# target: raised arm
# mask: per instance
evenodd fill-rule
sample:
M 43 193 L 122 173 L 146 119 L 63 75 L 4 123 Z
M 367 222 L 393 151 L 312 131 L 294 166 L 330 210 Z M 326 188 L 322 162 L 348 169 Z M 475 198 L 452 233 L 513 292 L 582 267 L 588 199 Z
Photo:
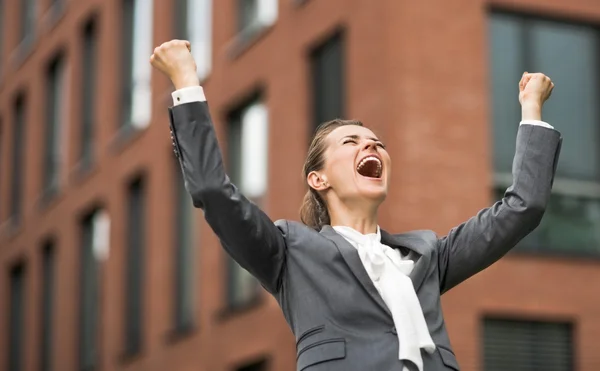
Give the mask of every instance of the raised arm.
M 174 40 L 157 47 L 151 58 L 152 65 L 168 76 L 177 89 L 174 95 L 175 99 L 186 99 L 182 104 L 177 104 L 169 111 L 174 145 L 183 173 L 186 189 L 190 194 L 195 206 L 204 210 L 205 219 L 218 237 L 226 251 L 243 267 L 256 277 L 266 289 L 273 293 L 279 291 L 281 275 L 284 268 L 286 248 L 284 236 L 287 231 L 287 224 L 282 222 L 278 228 L 264 212 L 242 195 L 226 174 L 208 107 L 197 77 L 195 63 L 189 51 L 189 42 Z
M 553 89 L 553 84 L 548 77 L 541 74 L 525 74 L 521 79 L 519 97 L 522 107 L 523 118 L 517 134 L 516 151 L 512 166 L 513 182 L 506 192 L 502 200 L 481 211 L 474 217 L 450 231 L 448 235 L 439 240 L 438 264 L 440 276 L 440 289 L 442 294 L 498 260 L 539 225 L 549 199 L 562 141 L 560 133 L 547 124 L 541 121 L 541 108 Z

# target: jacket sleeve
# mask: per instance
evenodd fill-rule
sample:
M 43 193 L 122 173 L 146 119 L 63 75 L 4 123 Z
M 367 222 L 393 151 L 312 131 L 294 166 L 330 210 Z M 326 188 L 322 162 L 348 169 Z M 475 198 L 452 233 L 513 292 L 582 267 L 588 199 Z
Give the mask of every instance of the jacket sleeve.
M 171 130 L 176 153 L 184 176 L 185 186 L 191 197 L 195 207 L 203 209 L 205 218 L 227 252 L 244 268 L 259 280 L 268 291 L 274 294 L 279 290 L 282 273 L 285 264 L 287 223 L 278 223 L 277 227 L 262 210 L 241 194 L 239 190 L 230 180 L 225 171 L 222 157 L 216 137 L 207 102 L 189 102 L 169 109 Z
M 539 225 L 549 199 L 560 151 L 562 140 L 559 131 L 539 126 L 521 125 L 517 135 L 516 151 L 512 167 L 513 183 L 506 191 L 502 200 L 483 210 L 466 222 L 451 230 L 448 235 L 438 240 L 438 265 L 440 280 L 440 291 L 444 293 L 465 280 L 486 268 L 501 258 L 521 240 Z

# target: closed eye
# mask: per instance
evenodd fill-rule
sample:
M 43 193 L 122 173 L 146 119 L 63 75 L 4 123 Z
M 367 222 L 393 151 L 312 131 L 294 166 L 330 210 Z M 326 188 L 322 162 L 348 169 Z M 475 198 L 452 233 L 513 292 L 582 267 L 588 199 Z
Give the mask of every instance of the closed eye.
M 357 144 L 357 141 L 354 139 L 347 139 L 343 141 L 343 145 L 344 144 L 350 143 Z
M 376 145 L 381 148 L 384 149 L 386 149 L 386 146 L 381 142 L 377 142 L 377 143 Z

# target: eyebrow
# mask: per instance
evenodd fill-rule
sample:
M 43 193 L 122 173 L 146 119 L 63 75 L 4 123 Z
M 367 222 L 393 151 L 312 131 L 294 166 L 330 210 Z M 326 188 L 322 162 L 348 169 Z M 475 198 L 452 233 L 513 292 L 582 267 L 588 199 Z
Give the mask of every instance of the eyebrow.
M 340 141 L 341 141 L 348 138 L 356 140 L 360 139 L 360 136 L 356 135 L 349 135 L 342 137 Z M 372 140 L 376 142 L 380 142 L 382 141 L 374 137 L 368 137 L 365 139 L 369 139 Z

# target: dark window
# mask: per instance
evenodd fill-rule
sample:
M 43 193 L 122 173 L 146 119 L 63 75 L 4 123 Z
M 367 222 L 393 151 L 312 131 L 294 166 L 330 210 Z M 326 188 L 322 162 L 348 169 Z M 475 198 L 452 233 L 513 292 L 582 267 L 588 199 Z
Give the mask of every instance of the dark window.
M 238 4 L 238 31 L 243 31 L 255 26 L 258 21 L 258 14 L 259 0 L 237 0 Z
M 259 361 L 255 361 L 251 363 L 237 367 L 235 371 L 267 371 L 268 367 L 267 368 L 268 364 L 267 360 L 264 359 Z
M 142 328 L 144 313 L 143 306 L 144 274 L 145 221 L 146 214 L 145 207 L 145 189 L 143 178 L 138 178 L 129 185 L 128 194 L 128 209 L 127 224 L 128 228 L 126 265 L 125 320 L 125 353 L 128 355 L 136 354 L 141 350 L 142 342 Z
M 80 293 L 79 314 L 80 318 L 79 337 L 79 371 L 93 370 L 97 366 L 98 360 L 98 342 L 99 294 L 99 268 L 97 260 L 94 253 L 94 248 L 93 244 L 95 232 L 95 221 L 96 212 L 91 212 L 82 221 L 81 226 L 80 275 Z
M 43 185 L 46 196 L 50 196 L 55 193 L 59 186 L 60 176 L 61 150 L 61 131 L 62 121 L 64 117 L 62 108 L 63 106 L 64 93 L 63 78 L 64 70 L 62 58 L 60 57 L 51 62 L 48 70 L 47 77 L 46 116 L 45 148 L 43 162 L 44 166 L 43 171 Z
M 9 306 L 8 341 L 8 370 L 15 371 L 20 371 L 24 369 L 24 351 L 25 317 L 26 310 L 25 301 L 25 267 L 22 263 L 10 269 L 10 295 Z
M 188 22 L 189 0 L 175 0 L 175 7 L 174 12 L 175 16 L 174 23 L 174 35 L 176 39 L 185 40 L 189 40 Z
M 122 0 L 122 16 L 121 41 L 122 45 L 121 92 L 122 115 L 120 123 L 121 127 L 127 127 L 131 129 L 145 128 L 149 123 L 151 110 L 151 89 L 150 85 L 151 67 L 148 61 L 148 56 L 152 53 L 153 13 L 153 2 L 142 0 Z
M 135 0 L 123 0 L 122 7 L 122 21 L 121 38 L 122 47 L 121 54 L 122 58 L 121 79 L 121 91 L 122 117 L 120 123 L 123 127 L 131 124 L 132 107 L 133 73 L 134 20 Z
M 25 147 L 24 149 L 25 142 L 24 137 L 25 133 L 26 115 L 26 105 L 25 98 L 22 96 L 16 99 L 14 114 L 13 139 L 12 144 L 13 148 L 12 153 L 12 166 L 10 212 L 13 223 L 18 223 L 20 219 L 22 210 L 22 190 L 24 186 Z
M 573 371 L 573 346 L 572 325 L 565 323 L 554 323 L 497 319 L 485 319 L 484 324 L 484 371 L 493 371 L 517 370 L 522 371 Z
M 237 185 L 242 193 L 251 200 L 260 205 L 265 195 L 267 187 L 268 159 L 268 114 L 266 108 L 258 98 L 235 110 L 229 115 L 228 124 L 227 155 L 227 163 L 228 173 L 233 183 Z M 228 306 L 234 308 L 247 306 L 256 300 L 260 292 L 260 286 L 257 280 L 230 258 L 228 258 Z
M 55 246 L 53 241 L 47 241 L 42 248 L 42 280 L 41 284 L 42 288 L 41 326 L 40 371 L 52 371 L 52 366 L 53 322 L 55 287 L 55 274 L 56 270 L 55 263 Z
M 566 139 L 563 143 L 552 194 L 544 219 L 540 226 L 519 245 L 519 250 L 593 254 L 600 254 L 600 133 L 600 106 L 596 103 L 600 98 L 600 34 L 595 27 L 539 19 L 503 13 L 493 13 L 490 22 L 492 75 L 494 164 L 496 176 L 496 196 L 500 195 L 512 181 L 511 170 L 516 134 L 521 117 L 521 111 L 517 96 L 517 85 L 524 71 L 542 71 L 553 79 L 557 87 L 549 103 L 544 106 L 544 120 L 558 129 Z M 573 77 L 572 71 L 578 71 L 577 76 Z
M 30 42 L 35 30 L 35 23 L 37 0 L 23 0 L 19 2 L 21 3 L 20 13 L 20 38 L 21 42 Z
M 320 124 L 327 121 L 338 118 L 343 118 L 345 111 L 344 56 L 344 37 L 342 33 L 337 33 L 315 49 L 311 54 L 312 81 L 313 131 Z
M 275 22 L 278 16 L 278 0 L 237 0 L 238 22 L 238 31 L 242 36 L 244 38 L 250 38 L 271 25 Z
M 5 11 L 6 13 L 4 0 L 0 0 L 0 70 L 1 70 L 3 66 L 4 50 L 3 52 L 4 42 L 4 36 L 5 32 L 4 30 L 6 23 Z
M 194 284 L 196 276 L 196 258 L 195 217 L 194 219 L 195 210 L 191 198 L 186 189 L 179 162 L 175 160 L 175 179 L 177 179 L 175 197 L 176 212 L 175 225 L 176 236 L 175 247 L 175 265 L 174 269 L 175 277 L 175 302 L 175 319 L 174 317 L 175 329 L 183 331 L 190 328 L 193 324 L 194 318 L 194 310 L 195 288 Z
M 83 43 L 82 94 L 82 121 L 79 154 L 82 168 L 85 169 L 89 168 L 93 161 L 94 149 L 94 126 L 96 110 L 97 64 L 97 45 L 97 34 L 95 21 L 91 21 L 85 25 L 83 32 Z

